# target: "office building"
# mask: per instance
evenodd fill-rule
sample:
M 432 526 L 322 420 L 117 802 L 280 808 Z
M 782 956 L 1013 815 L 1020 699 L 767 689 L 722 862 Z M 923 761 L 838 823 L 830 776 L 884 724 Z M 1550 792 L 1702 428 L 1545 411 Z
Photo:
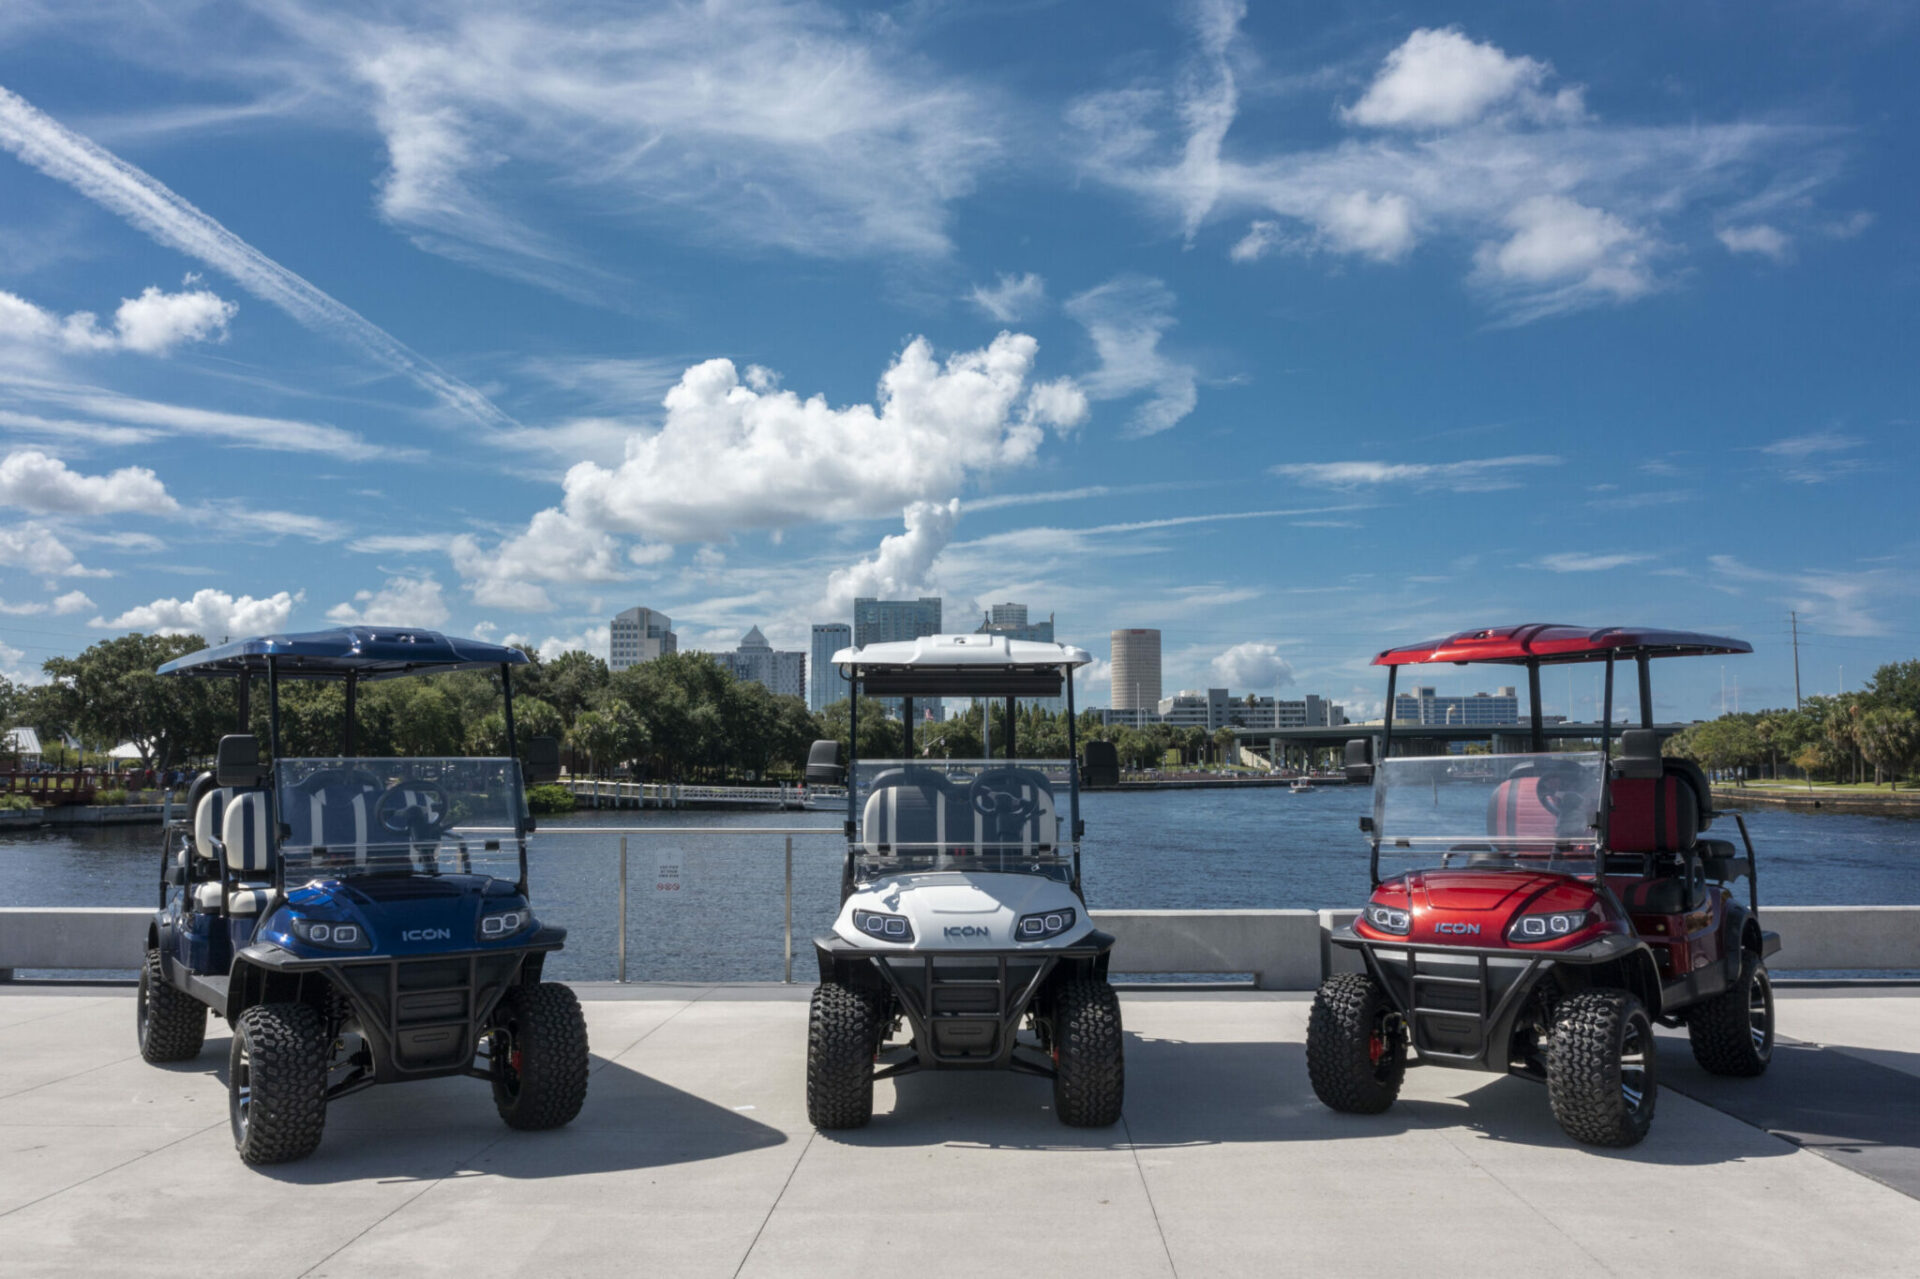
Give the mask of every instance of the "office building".
M 848 685 L 832 662 L 833 653 L 852 645 L 852 628 L 848 623 L 816 623 L 812 625 L 808 688 L 808 703 L 811 710 L 818 712 L 834 702 L 846 699 Z
M 942 633 L 942 600 L 937 597 L 922 597 L 916 600 L 885 600 L 863 597 L 855 600 L 853 629 L 855 645 L 861 647 L 870 644 L 909 640 Z M 915 698 L 916 717 L 927 711 L 936 721 L 944 717 L 943 703 L 939 698 Z M 901 710 L 900 698 L 879 699 L 889 715 L 898 716 Z
M 1483 692 L 1465 696 L 1438 696 L 1435 687 L 1421 686 L 1410 693 L 1402 692 L 1394 700 L 1394 719 L 1399 724 L 1466 727 L 1518 724 L 1519 720 L 1516 688 L 1512 686 L 1501 687 L 1491 694 Z
M 733 652 L 714 654 L 715 659 L 734 674 L 738 679 L 760 683 L 776 695 L 802 697 L 806 695 L 806 654 L 799 651 L 775 651 L 757 626 L 753 626 Z
M 1112 707 L 1117 710 L 1154 714 L 1161 699 L 1161 632 L 1156 629 L 1118 629 L 1111 633 Z
M 609 666 L 612 671 L 620 671 L 677 650 L 677 637 L 671 629 L 671 620 L 664 614 L 646 607 L 635 607 L 613 617 L 610 626 Z
M 1227 689 L 1217 689 L 1185 690 L 1161 700 L 1152 709 L 1114 708 L 1097 710 L 1103 724 L 1141 728 L 1160 723 L 1179 728 L 1197 727 L 1211 733 L 1222 727 L 1270 730 L 1297 727 L 1338 727 L 1348 723 L 1342 705 L 1311 693 L 1296 701 L 1256 695 L 1232 696 Z

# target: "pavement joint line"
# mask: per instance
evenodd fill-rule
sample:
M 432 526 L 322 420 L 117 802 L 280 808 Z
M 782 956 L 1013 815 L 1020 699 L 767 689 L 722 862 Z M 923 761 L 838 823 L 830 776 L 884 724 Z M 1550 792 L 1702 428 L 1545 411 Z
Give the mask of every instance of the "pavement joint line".
M 349 1248 L 400 1212 L 409 1207 L 433 1189 L 458 1174 L 461 1164 L 476 1164 L 492 1149 L 507 1138 L 503 1135 L 485 1143 L 464 1159 L 455 1159 L 449 1171 L 433 1179 L 339 1245 L 321 1257 L 300 1273 L 298 1279 L 303 1279 Z
M 138 1058 L 140 1053 L 136 1052 L 59 1078 L 46 1080 L 40 1083 L 8 1093 L 0 1094 L 0 1101 L 6 1101 L 46 1087 L 76 1079 L 88 1074 L 107 1069 Z
M 642 1033 L 630 1043 L 616 1053 L 602 1057 L 599 1065 L 591 1068 L 589 1074 L 597 1073 L 640 1045 L 652 1035 L 693 1006 L 698 998 L 684 1000 L 678 1008 Z
M 1138 1176 L 1169 1267 L 1169 1273 L 1177 1279 L 1178 1269 L 1151 1190 L 1130 1125 L 1123 1110 L 1120 1121 L 1126 1136 L 1127 1146 Z
M 733 1273 L 732 1279 L 739 1279 L 759 1241 L 797 1174 L 799 1168 L 819 1133 L 816 1127 L 809 1134 L 780 1189 L 756 1230 Z
M 194 1129 L 162 1145 L 140 1153 L 109 1167 L 101 1169 L 80 1180 L 51 1191 L 37 1198 L 0 1213 L 0 1218 L 4 1218 L 85 1185 L 102 1177 L 169 1149 L 176 1145 L 219 1128 L 221 1124 L 217 1122 L 200 1128 Z

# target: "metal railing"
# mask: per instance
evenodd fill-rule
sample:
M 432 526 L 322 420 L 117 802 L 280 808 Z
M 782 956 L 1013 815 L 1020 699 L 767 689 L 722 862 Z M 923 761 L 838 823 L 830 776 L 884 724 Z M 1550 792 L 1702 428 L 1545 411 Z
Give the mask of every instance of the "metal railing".
M 783 981 L 789 984 L 793 981 L 793 841 L 795 836 L 830 836 L 843 841 L 846 837 L 843 827 L 750 827 L 728 826 L 702 827 L 633 827 L 587 826 L 566 828 L 542 828 L 535 837 L 558 836 L 619 836 L 617 970 L 619 983 L 627 983 L 628 931 L 628 836 L 633 835 L 688 836 L 694 835 L 739 837 L 743 835 L 776 835 L 784 837 L 785 884 L 784 893 L 784 958 Z

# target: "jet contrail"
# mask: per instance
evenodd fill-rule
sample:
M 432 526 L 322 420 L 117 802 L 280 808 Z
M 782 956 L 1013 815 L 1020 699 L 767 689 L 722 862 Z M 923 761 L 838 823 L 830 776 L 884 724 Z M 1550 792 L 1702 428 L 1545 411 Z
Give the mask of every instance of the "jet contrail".
M 159 241 L 232 278 L 244 290 L 281 309 L 307 328 L 347 339 L 383 364 L 416 382 L 442 402 L 482 424 L 502 429 L 519 425 L 480 392 L 444 372 L 373 323 L 266 256 L 149 175 L 65 127 L 4 87 L 0 87 L 0 144 L 31 167 L 69 185 Z

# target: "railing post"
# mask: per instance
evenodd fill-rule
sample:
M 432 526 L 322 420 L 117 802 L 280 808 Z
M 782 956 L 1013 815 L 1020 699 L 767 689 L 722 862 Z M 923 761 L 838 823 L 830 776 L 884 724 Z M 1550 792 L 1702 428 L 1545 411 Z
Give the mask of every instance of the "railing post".
M 792 901 L 793 879 L 793 837 L 789 833 L 785 838 L 785 960 L 784 981 L 790 985 L 792 981 L 793 951 L 793 910 Z
M 618 981 L 624 984 L 627 980 L 628 884 L 628 836 L 622 835 L 620 841 L 619 897 L 618 956 Z

